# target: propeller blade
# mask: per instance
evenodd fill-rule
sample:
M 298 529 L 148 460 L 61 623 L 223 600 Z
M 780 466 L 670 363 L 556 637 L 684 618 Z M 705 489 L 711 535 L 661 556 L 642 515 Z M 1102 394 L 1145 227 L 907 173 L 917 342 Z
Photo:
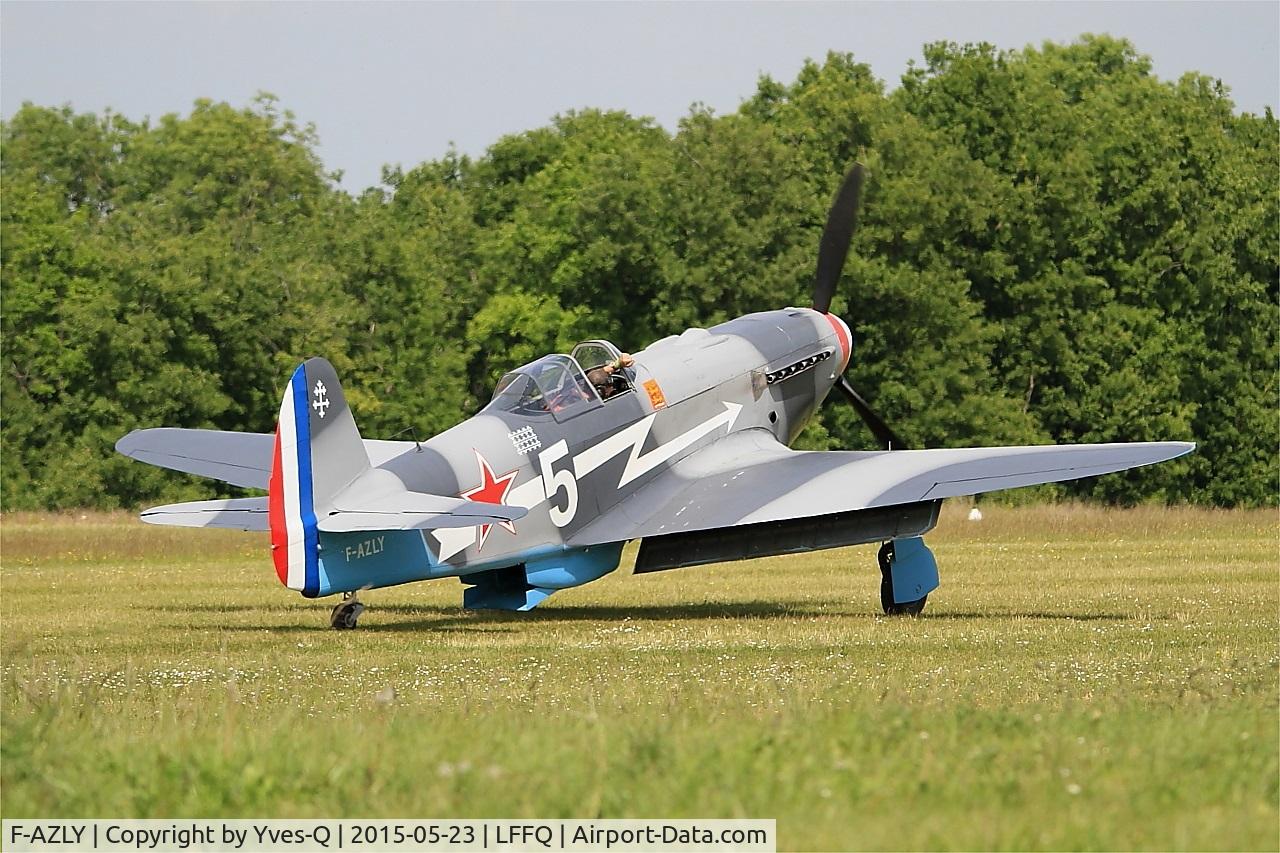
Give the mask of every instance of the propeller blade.
M 908 449 L 906 445 L 871 408 L 862 396 L 856 391 L 845 377 L 841 376 L 835 385 L 843 392 L 875 437 L 885 449 L 892 450 Z
M 853 233 L 857 223 L 866 168 L 859 163 L 854 165 L 846 175 L 833 201 L 820 243 L 813 295 L 813 309 L 828 314 L 836 287 L 848 254 Z
M 828 314 L 849 251 L 853 234 L 857 224 L 866 169 L 861 163 L 855 163 L 845 176 L 831 206 L 820 244 L 813 294 L 813 309 Z M 836 384 L 853 406 L 880 444 L 887 450 L 906 449 L 906 445 L 871 408 L 866 401 L 842 374 Z

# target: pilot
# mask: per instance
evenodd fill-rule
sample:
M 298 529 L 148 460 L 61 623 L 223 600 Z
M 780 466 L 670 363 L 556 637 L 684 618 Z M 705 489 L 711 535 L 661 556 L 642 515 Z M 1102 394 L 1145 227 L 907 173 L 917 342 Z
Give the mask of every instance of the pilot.
M 619 391 L 619 387 L 614 383 L 613 378 L 614 373 L 621 369 L 631 368 L 634 364 L 634 358 L 628 353 L 621 353 L 618 358 L 591 370 L 587 375 L 588 380 L 595 386 L 602 399 L 607 399 Z

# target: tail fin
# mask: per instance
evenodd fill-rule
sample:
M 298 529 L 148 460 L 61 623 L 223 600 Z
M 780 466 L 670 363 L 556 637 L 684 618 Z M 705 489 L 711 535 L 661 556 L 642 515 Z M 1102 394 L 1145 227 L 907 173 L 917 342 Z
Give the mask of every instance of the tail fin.
M 324 518 L 337 495 L 370 467 L 369 459 L 332 365 L 323 358 L 310 358 L 295 370 L 286 388 L 279 412 L 268 492 L 268 518 L 274 565 L 281 583 L 310 597 L 317 596 L 320 588 L 317 517 Z

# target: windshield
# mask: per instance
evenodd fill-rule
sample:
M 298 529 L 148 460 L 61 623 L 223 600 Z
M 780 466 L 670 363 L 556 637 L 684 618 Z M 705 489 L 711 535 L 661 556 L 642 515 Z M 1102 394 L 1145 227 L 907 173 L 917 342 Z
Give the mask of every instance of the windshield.
M 497 409 L 525 415 L 545 414 L 549 411 L 540 391 L 527 375 L 516 372 L 506 374 L 498 385 L 487 409 Z
M 529 416 L 549 413 L 561 420 L 599 402 L 599 398 L 586 379 L 576 361 L 566 355 L 549 355 L 509 373 L 500 381 L 487 410 L 495 409 Z

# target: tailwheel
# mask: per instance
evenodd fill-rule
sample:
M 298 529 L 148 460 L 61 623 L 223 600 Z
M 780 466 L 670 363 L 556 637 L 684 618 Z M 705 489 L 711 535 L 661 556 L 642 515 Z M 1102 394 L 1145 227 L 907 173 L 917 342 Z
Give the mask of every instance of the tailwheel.
M 331 628 L 341 630 L 354 629 L 357 625 L 357 621 L 361 613 L 365 610 L 365 606 L 357 599 L 356 593 L 352 592 L 344 594 L 341 602 L 332 609 L 330 622 Z
M 877 557 L 882 577 L 880 589 L 880 595 L 883 612 L 887 615 L 903 615 L 918 616 L 923 610 L 928 598 L 927 594 L 917 600 L 904 602 L 895 602 L 892 575 L 892 562 L 894 555 L 894 541 L 884 542 L 879 550 Z

